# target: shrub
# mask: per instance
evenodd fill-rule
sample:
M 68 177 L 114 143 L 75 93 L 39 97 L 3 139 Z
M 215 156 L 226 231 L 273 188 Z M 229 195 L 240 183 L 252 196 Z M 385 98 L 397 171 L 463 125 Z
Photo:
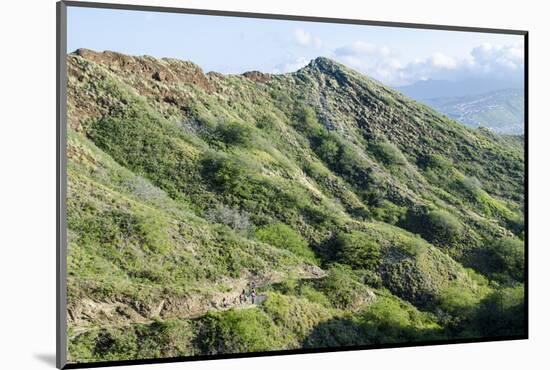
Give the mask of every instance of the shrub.
M 194 185 L 196 180 L 193 162 L 185 148 L 191 145 L 194 139 L 187 135 L 172 123 L 153 113 L 149 112 L 146 107 L 136 103 L 115 114 L 104 117 L 92 123 L 87 134 L 98 147 L 106 152 L 121 165 L 137 173 L 144 174 L 152 183 L 168 193 L 172 197 L 176 198 L 180 195 L 182 190 Z
M 354 309 L 363 303 L 367 290 L 364 286 L 356 280 L 353 272 L 348 266 L 335 264 L 336 265 L 331 266 L 326 277 L 322 283 L 321 289 L 325 294 L 335 308 L 344 309 Z
M 404 216 L 406 212 L 406 207 L 400 207 L 389 201 L 382 199 L 379 203 L 378 207 L 374 208 L 372 213 L 374 218 L 393 225 L 397 224 Z
M 354 231 L 350 233 L 339 233 L 336 239 L 336 246 L 338 250 L 337 254 L 339 261 L 357 269 L 375 269 L 379 264 L 381 259 L 380 248 L 379 244 L 368 235 L 359 231 Z
M 274 246 L 278 248 L 288 250 L 299 256 L 303 257 L 310 261 L 315 261 L 315 255 L 308 245 L 307 241 L 301 237 L 302 236 L 285 224 L 281 223 L 277 223 L 275 224 L 266 225 L 257 229 L 254 234 L 256 239 Z
M 300 130 L 306 132 L 306 134 L 316 136 L 322 132 L 322 128 L 317 120 L 315 111 L 311 108 L 303 105 L 298 105 L 294 110 L 293 115 L 293 119 L 294 123 L 298 125 Z
M 524 319 L 524 289 L 523 285 L 516 285 L 518 286 L 499 289 L 482 300 L 471 321 L 469 329 L 474 335 L 486 337 L 495 336 L 521 335 L 525 333 L 526 329 Z
M 340 146 L 338 141 L 335 136 L 331 135 L 325 135 L 321 140 L 319 145 L 317 147 L 316 151 L 319 156 L 327 163 L 333 166 L 337 164 L 339 159 L 340 150 Z
M 137 197 L 146 201 L 154 201 L 162 199 L 166 197 L 166 194 L 160 189 L 152 184 L 151 182 L 140 176 L 136 176 L 124 180 L 123 185 L 128 188 L 131 193 Z
M 310 302 L 319 304 L 325 307 L 331 307 L 331 302 L 324 293 L 316 289 L 309 285 L 305 284 L 299 287 L 299 292 L 300 296 L 305 298 Z
M 267 131 L 271 131 L 275 129 L 277 125 L 277 119 L 275 115 L 271 114 L 266 114 L 262 116 L 256 121 L 256 123 L 257 127 L 262 130 Z
M 262 304 L 262 308 L 273 320 L 276 325 L 284 331 L 284 336 L 288 338 L 292 342 L 296 343 L 304 339 L 318 323 L 327 320 L 330 316 L 330 311 L 326 308 L 299 297 L 282 295 L 278 293 L 270 293 L 267 298 Z
M 216 136 L 225 143 L 231 145 L 238 145 L 242 146 L 247 147 L 251 144 L 253 136 L 253 130 L 250 126 L 243 123 L 228 121 L 223 121 L 217 124 L 216 131 Z
M 441 155 L 432 153 L 433 154 L 428 154 L 420 156 L 417 162 L 420 167 L 426 170 L 428 169 L 433 170 L 437 172 L 444 172 L 450 170 L 452 166 L 452 162 L 447 159 Z
M 450 285 L 444 288 L 439 292 L 438 301 L 438 307 L 442 309 L 453 316 L 462 318 L 463 319 L 468 316 L 479 302 L 480 298 L 474 291 L 465 288 L 461 285 L 457 283 L 451 283 Z
M 338 163 L 338 171 L 359 185 L 366 183 L 369 177 L 369 166 L 363 159 L 359 157 L 355 149 L 349 145 L 345 145 L 341 147 Z
M 469 201 L 477 203 L 482 209 L 486 213 L 490 213 L 490 198 L 486 200 L 483 198 L 487 198 L 482 195 L 482 185 L 480 181 L 475 177 L 468 177 L 464 176 L 456 179 L 453 185 L 457 192 L 462 193 Z
M 481 182 L 475 177 L 464 177 L 460 182 L 460 186 L 466 191 L 474 195 L 477 191 L 481 190 L 482 186 Z
M 427 340 L 440 337 L 440 328 L 427 315 L 422 313 L 410 305 L 401 302 L 394 298 L 378 297 L 376 301 L 367 309 L 363 313 L 360 320 L 362 329 L 368 339 L 369 343 L 391 343 L 408 342 L 418 340 Z
M 252 226 L 252 222 L 250 221 L 248 213 L 239 211 L 238 209 L 233 208 L 223 205 L 213 208 L 209 209 L 205 214 L 206 219 L 214 223 L 224 224 L 235 230 L 247 233 L 251 230 Z
M 202 173 L 212 185 L 222 190 L 232 190 L 243 185 L 245 182 L 245 169 L 244 165 L 225 155 L 214 153 L 209 153 L 202 161 Z
M 281 282 L 278 287 L 278 290 L 287 295 L 293 295 L 295 294 L 298 287 L 298 282 L 296 279 L 292 278 L 287 278 L 282 281 Z
M 323 348 L 330 347 L 353 346 L 369 344 L 369 342 L 364 332 L 360 326 L 359 321 L 356 316 L 348 314 L 349 315 L 336 316 L 329 320 L 325 321 L 314 327 L 314 328 L 305 339 L 302 343 L 303 347 L 308 348 Z
M 406 159 L 400 150 L 393 144 L 389 142 L 385 141 L 381 141 L 369 145 L 369 149 L 374 156 L 379 160 L 386 165 L 403 165 L 406 163 Z
M 428 240 L 441 245 L 454 243 L 459 239 L 463 232 L 463 227 L 459 220 L 454 216 L 446 211 L 442 210 L 435 210 L 428 213 L 425 218 L 427 231 L 426 236 Z
M 493 277 L 499 280 L 505 280 L 502 274 L 506 275 L 512 279 L 521 282 L 525 281 L 524 280 L 525 246 L 523 241 L 519 239 L 510 237 L 506 237 L 498 240 L 489 247 L 490 257 L 489 262 Z
M 121 360 L 183 356 L 192 355 L 192 342 L 194 334 L 188 320 L 172 320 L 164 321 L 158 320 L 145 326 L 140 324 L 129 326 L 123 329 L 119 328 L 104 329 L 99 331 L 91 330 L 80 335 L 75 335 L 68 345 L 70 356 L 73 361 L 98 361 Z
M 201 321 L 201 328 L 197 338 L 199 347 L 204 354 L 236 353 L 265 351 L 278 349 L 282 349 L 283 345 L 282 336 L 280 331 L 274 324 L 267 314 L 257 309 L 237 310 L 231 309 L 227 311 L 217 312 L 208 312 Z

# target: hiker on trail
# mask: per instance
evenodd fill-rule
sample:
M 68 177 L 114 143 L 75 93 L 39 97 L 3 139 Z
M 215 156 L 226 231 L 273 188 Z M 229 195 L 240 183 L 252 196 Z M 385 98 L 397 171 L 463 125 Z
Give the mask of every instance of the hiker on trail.
M 241 294 L 239 296 L 239 303 L 241 304 L 245 301 L 246 297 L 245 289 L 243 289 Z
M 251 281 L 249 285 L 250 287 L 250 294 L 252 294 L 252 292 L 255 292 L 256 285 L 255 281 Z
M 222 306 L 225 307 L 227 307 L 227 302 L 226 297 L 224 297 L 222 302 Z
M 256 293 L 255 291 L 252 291 L 251 296 L 251 300 L 253 305 L 255 303 Z

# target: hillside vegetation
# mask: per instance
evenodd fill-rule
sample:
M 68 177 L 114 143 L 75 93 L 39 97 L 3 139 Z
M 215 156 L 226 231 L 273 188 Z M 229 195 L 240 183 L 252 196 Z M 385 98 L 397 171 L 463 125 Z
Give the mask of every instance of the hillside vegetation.
M 293 74 L 271 75 L 253 71 L 240 75 L 205 74 L 191 62 L 81 50 L 68 55 L 68 295 L 69 355 L 71 362 L 82 362 L 375 344 L 523 334 L 524 198 L 524 148 L 488 131 L 469 129 L 360 74 L 326 58 L 318 58 Z M 242 290 L 249 291 L 251 282 L 257 285 L 258 297 L 254 304 L 238 300 Z

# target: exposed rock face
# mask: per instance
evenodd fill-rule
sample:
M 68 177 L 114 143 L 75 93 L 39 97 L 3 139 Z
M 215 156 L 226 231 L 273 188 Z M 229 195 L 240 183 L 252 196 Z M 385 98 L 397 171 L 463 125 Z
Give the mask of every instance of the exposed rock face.
M 253 81 L 258 82 L 265 82 L 269 81 L 271 77 L 270 74 L 257 71 L 250 71 L 243 73 L 243 76 Z
M 120 75 L 125 76 L 140 76 L 141 78 L 149 76 L 156 81 L 171 84 L 189 84 L 198 86 L 208 91 L 212 89 L 210 82 L 200 67 L 190 62 L 167 58 L 163 59 L 157 59 L 147 56 L 130 56 L 115 52 L 109 51 L 97 52 L 87 49 L 77 49 L 74 54 L 83 58 L 89 60 L 106 67 Z

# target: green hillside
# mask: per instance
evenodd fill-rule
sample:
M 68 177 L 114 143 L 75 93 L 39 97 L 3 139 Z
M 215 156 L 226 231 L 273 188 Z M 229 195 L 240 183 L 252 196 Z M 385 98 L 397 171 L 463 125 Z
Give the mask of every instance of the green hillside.
M 482 337 L 523 334 L 523 203 L 524 148 L 488 131 L 468 129 L 386 87 L 327 58 L 318 58 L 294 74 L 272 75 L 252 71 L 242 75 L 204 74 L 197 65 L 179 60 L 128 56 L 111 52 L 98 53 L 81 49 L 68 56 L 68 293 L 69 359 L 74 362 L 164 357 Z M 257 285 L 257 299 L 251 303 L 250 284 Z M 243 303 L 239 296 L 244 288 L 248 296 Z

